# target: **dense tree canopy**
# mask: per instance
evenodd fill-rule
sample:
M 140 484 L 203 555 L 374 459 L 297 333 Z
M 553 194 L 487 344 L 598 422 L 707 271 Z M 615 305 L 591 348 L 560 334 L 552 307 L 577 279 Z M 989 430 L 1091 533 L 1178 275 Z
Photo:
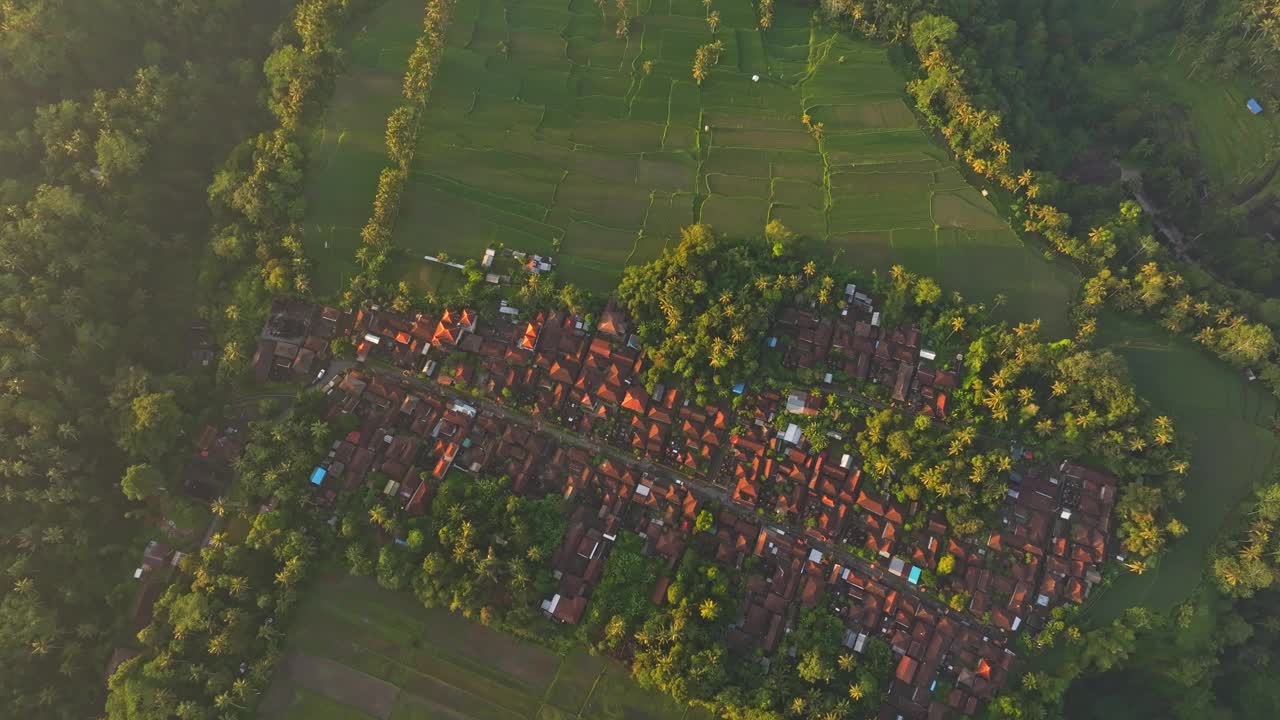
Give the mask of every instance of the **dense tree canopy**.
M 639 324 L 639 332 L 653 361 L 650 382 L 675 377 L 702 395 L 723 394 L 730 386 L 749 379 L 758 367 L 758 350 L 775 310 L 788 295 L 795 295 L 804 284 L 801 273 L 787 273 L 795 263 L 774 255 L 762 242 L 718 237 L 708 225 L 693 225 L 682 230 L 680 244 L 649 264 L 627 269 L 617 295 Z
M 266 118 L 258 106 L 259 68 L 289 2 L 236 0 L 214 3 L 95 0 L 14 0 L 0 4 L 0 291 L 0 362 L 5 380 L 0 406 L 0 564 L 10 576 L 0 589 L 8 629 L 0 638 L 0 707 L 33 717 L 87 717 L 101 709 L 100 677 L 131 592 L 139 526 L 124 518 L 132 500 L 157 496 L 182 464 L 196 412 L 206 401 L 207 385 L 183 377 L 188 362 L 187 327 L 201 312 L 191 288 L 210 221 L 203 188 L 231 146 Z
M 238 504 L 250 529 L 242 542 L 224 533 L 213 534 L 207 547 L 183 560 L 178 579 L 166 589 L 155 605 L 154 620 L 137 635 L 144 653 L 124 663 L 111 679 L 106 715 L 113 720 L 167 720 L 171 718 L 247 717 L 240 712 L 253 706 L 266 687 L 279 656 L 285 621 L 297 600 L 300 587 L 327 538 L 327 527 L 300 501 L 302 489 L 296 481 L 328 447 L 332 435 L 326 425 L 294 420 L 283 422 L 256 422 L 250 429 L 249 445 L 237 465 L 243 481 L 238 488 Z M 257 512 L 264 500 L 274 508 Z

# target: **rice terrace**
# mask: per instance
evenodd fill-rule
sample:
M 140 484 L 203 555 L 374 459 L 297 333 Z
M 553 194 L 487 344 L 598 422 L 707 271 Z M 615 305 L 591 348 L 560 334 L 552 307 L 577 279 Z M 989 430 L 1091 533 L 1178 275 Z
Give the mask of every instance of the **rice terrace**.
M 757 235 L 775 217 L 799 235 L 828 244 L 836 262 L 869 270 L 902 262 L 977 300 L 1002 292 L 1023 313 L 1043 317 L 1049 330 L 1062 330 L 1076 275 L 1022 244 L 1005 220 L 920 127 L 904 99 L 905 76 L 891 64 L 888 49 L 811 22 L 810 9 L 779 4 L 770 30 L 759 31 L 755 6 L 746 0 L 716 1 L 717 29 L 710 31 L 707 8 L 696 0 L 657 0 L 639 3 L 627 39 L 617 37 L 618 7 L 584 0 L 458 0 L 447 36 L 448 46 L 422 118 L 414 162 L 393 239 L 404 255 L 395 272 L 425 288 L 442 276 L 421 257 L 442 252 L 456 260 L 479 257 L 489 245 L 552 255 L 565 278 L 590 289 L 611 290 L 625 266 L 654 260 L 679 227 L 701 221 L 728 235 Z M 382 152 L 382 128 L 398 97 L 397 63 L 407 58 L 422 5 L 416 0 L 388 0 L 353 41 L 346 75 L 339 79 L 331 110 L 315 135 L 315 169 L 310 174 L 307 233 L 320 291 L 335 291 L 355 269 L 353 254 L 372 201 Z M 698 48 L 719 41 L 719 59 L 700 86 L 690 72 Z
M 548 650 L 467 621 L 443 609 L 427 610 L 410 597 L 379 588 L 370 580 L 348 577 L 330 578 L 303 606 L 291 635 L 288 655 L 257 712 L 262 720 L 666 720 L 711 720 L 708 713 L 680 705 L 665 696 L 644 691 L 632 680 L 624 667 L 580 649 L 562 657 Z

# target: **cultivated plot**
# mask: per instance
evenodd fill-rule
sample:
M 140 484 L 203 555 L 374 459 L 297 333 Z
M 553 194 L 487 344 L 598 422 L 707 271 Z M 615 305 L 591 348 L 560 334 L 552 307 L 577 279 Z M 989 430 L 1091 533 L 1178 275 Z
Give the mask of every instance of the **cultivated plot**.
M 262 720 L 291 720 L 295 718 L 377 720 L 681 720 L 702 720 L 703 714 L 690 714 L 664 695 L 641 690 L 619 665 L 579 650 L 563 658 L 546 649 L 488 629 L 445 611 L 422 609 L 411 594 L 385 591 L 369 580 L 343 577 L 322 581 L 304 603 L 290 632 L 286 656 L 258 710 Z
M 1182 601 L 1199 585 L 1207 550 L 1217 540 L 1228 517 L 1251 492 L 1257 479 L 1267 477 L 1280 455 L 1280 445 L 1272 429 L 1277 402 L 1265 389 L 1246 381 L 1242 373 L 1220 362 L 1193 342 L 1175 337 L 1153 323 L 1109 312 L 1100 324 L 1099 342 L 1121 354 L 1129 364 L 1136 390 L 1158 411 L 1171 416 L 1179 433 L 1186 436 L 1194 452 L 1191 469 L 1185 480 L 1186 496 L 1173 510 L 1189 529 L 1189 533 L 1172 544 L 1155 569 L 1142 575 L 1124 574 L 1088 603 L 1085 616 L 1096 625 L 1116 619 L 1127 607 L 1144 606 L 1166 612 Z
M 309 134 L 310 165 L 306 185 L 307 212 L 305 226 L 308 254 L 314 265 L 313 283 L 321 293 L 335 292 L 358 269 L 354 257 L 361 229 L 369 217 L 380 172 L 386 164 L 384 144 L 386 118 L 401 102 L 402 75 L 409 55 L 421 30 L 424 11 L 423 0 L 386 0 L 358 31 L 348 47 L 347 70 L 338 78 L 330 104 L 318 127 Z
M 578 0 L 458 0 L 441 65 L 431 91 L 393 242 L 408 260 L 394 272 L 421 287 L 423 255 L 445 252 L 454 259 L 477 258 L 492 244 L 554 256 L 567 279 L 600 291 L 612 290 L 626 266 L 652 260 L 683 225 L 703 221 L 725 234 L 758 235 L 772 218 L 829 249 L 842 266 L 882 270 L 900 261 L 980 300 L 1002 291 L 1024 315 L 1044 317 L 1049 331 L 1066 331 L 1065 309 L 1077 282 L 1075 275 L 1025 246 L 988 201 L 969 185 L 944 152 L 920 129 L 902 94 L 906 79 L 891 66 L 886 49 L 811 23 L 810 9 L 780 2 L 770 31 L 759 31 L 755 6 L 748 0 L 713 0 L 721 21 L 713 34 L 700 0 L 647 0 L 636 4 L 627 37 L 619 37 L 617 4 Z M 700 87 L 690 75 L 697 48 L 719 42 L 719 60 Z M 371 194 L 373 181 L 349 176 Z

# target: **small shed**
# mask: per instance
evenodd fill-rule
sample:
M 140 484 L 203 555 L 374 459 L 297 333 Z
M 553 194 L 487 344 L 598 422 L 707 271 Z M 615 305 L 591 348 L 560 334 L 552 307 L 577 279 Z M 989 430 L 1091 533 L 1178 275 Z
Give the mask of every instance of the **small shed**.
M 1246 104 L 1250 112 L 1256 115 L 1263 113 L 1263 109 L 1258 100 L 1250 98 Z

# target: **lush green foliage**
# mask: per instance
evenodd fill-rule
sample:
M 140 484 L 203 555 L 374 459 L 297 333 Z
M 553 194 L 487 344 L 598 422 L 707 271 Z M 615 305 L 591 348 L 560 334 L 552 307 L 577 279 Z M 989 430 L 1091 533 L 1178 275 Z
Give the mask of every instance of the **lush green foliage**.
M 774 313 L 788 290 L 795 291 L 801 287 L 801 275 L 794 272 L 796 263 L 772 255 L 762 243 L 717 237 L 707 225 L 693 225 L 682 230 L 679 245 L 648 265 L 628 268 L 617 295 L 639 324 L 639 333 L 647 346 L 652 363 L 650 381 L 672 376 L 704 396 L 726 393 L 728 387 L 751 378 L 759 366 L 758 349 Z
M 1280 572 L 1277 562 L 1280 558 L 1280 551 L 1274 540 L 1275 525 L 1280 521 L 1280 484 L 1271 484 L 1259 489 L 1256 494 L 1256 502 L 1250 505 L 1241 523 L 1247 522 L 1247 527 L 1237 531 L 1236 536 L 1228 538 L 1212 563 L 1214 575 L 1222 592 L 1232 597 L 1249 597 L 1274 585 Z
M 239 376 L 247 362 L 270 297 L 281 294 L 307 294 L 310 290 L 308 263 L 301 243 L 305 205 L 301 190 L 306 159 L 301 140 L 301 128 L 331 84 L 339 63 L 338 33 L 350 17 L 372 2 L 367 0 L 302 0 L 294 10 L 293 19 L 277 36 L 278 45 L 263 65 L 269 88 L 267 104 L 277 126 L 242 142 L 215 176 L 207 192 L 215 217 L 211 253 L 201 273 L 201 287 L 206 296 L 230 299 L 214 317 L 223 347 L 219 369 L 225 379 Z
M 181 495 L 157 499 L 144 512 L 126 503 L 120 482 L 137 498 L 159 488 L 155 475 L 176 476 L 185 444 L 182 434 L 196 418 L 206 389 L 175 374 L 187 364 L 186 328 L 198 311 L 189 290 L 208 217 L 201 188 L 228 147 L 261 119 L 254 108 L 258 86 L 252 69 L 263 57 L 283 3 L 233 0 L 216 4 L 18 0 L 0 4 L 0 198 L 4 216 L 0 231 L 0 359 L 6 383 L 0 406 L 0 451 L 4 480 L 0 510 L 0 562 L 9 576 L 1 590 L 6 629 L 0 636 L 0 705 L 9 713 L 52 718 L 90 716 L 102 705 L 99 677 L 109 654 L 113 631 L 136 586 L 126 584 L 140 546 L 134 544 L 139 526 L 122 518 L 126 513 L 156 521 L 152 510 L 172 518 L 189 509 Z
M 300 480 L 329 446 L 332 437 L 328 425 L 297 420 L 254 422 L 244 454 L 236 464 L 241 477 L 236 505 L 250 528 L 244 539 L 217 532 L 206 547 L 183 560 L 179 577 L 156 602 L 154 620 L 137 635 L 144 653 L 124 664 L 111 679 L 106 716 L 115 720 L 152 720 L 245 717 L 271 678 L 287 620 L 297 600 L 299 590 L 321 548 L 327 530 L 304 503 L 306 487 Z M 271 509 L 258 510 L 265 500 Z
M 615 648 L 627 640 L 627 635 L 637 627 L 653 610 L 643 589 L 652 587 L 659 577 L 660 560 L 642 555 L 643 540 L 635 533 L 620 533 L 610 552 L 610 556 L 600 582 L 592 592 L 591 600 L 582 624 L 583 636 L 589 640 L 591 635 L 603 632 L 605 637 L 603 643 L 606 648 Z
M 757 656 L 729 653 L 723 634 L 736 615 L 735 607 L 742 588 L 738 571 L 711 563 L 694 549 L 686 553 L 668 588 L 666 601 L 660 608 L 647 601 L 654 573 L 635 547 L 625 547 L 621 537 L 606 566 L 606 581 L 613 580 L 609 597 L 602 604 L 598 588 L 591 601 L 591 623 L 583 628 L 611 652 L 631 659 L 633 674 L 642 685 L 668 694 L 680 702 L 705 707 L 730 720 L 772 720 L 794 716 L 812 718 L 874 712 L 880 703 L 879 685 L 890 669 L 889 647 L 874 638 L 860 656 L 842 646 L 843 624 L 826 607 L 802 610 L 794 631 L 786 636 L 787 647 L 796 651 L 776 653 L 766 667 Z
M 346 541 L 344 556 L 353 575 L 375 574 L 380 585 L 390 589 L 412 589 L 425 606 L 445 608 L 471 618 L 516 628 L 537 621 L 534 609 L 553 584 L 547 561 L 562 539 L 566 520 L 556 497 L 536 500 L 510 495 L 507 478 L 475 478 L 457 471 L 441 483 L 425 517 L 413 517 L 383 501 L 373 490 L 347 498 L 341 521 L 341 535 Z

